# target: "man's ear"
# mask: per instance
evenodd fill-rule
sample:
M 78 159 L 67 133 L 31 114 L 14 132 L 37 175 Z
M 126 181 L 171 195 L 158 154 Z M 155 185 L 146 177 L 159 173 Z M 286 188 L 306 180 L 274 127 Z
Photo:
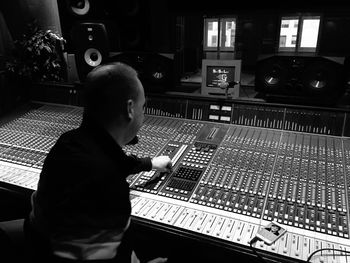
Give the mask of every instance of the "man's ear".
M 133 100 L 129 99 L 127 102 L 127 115 L 129 119 L 133 119 L 134 115 L 134 104 Z

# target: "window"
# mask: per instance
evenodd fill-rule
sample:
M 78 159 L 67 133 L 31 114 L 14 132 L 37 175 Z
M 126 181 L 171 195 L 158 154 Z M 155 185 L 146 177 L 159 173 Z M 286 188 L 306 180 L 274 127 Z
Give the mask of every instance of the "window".
M 298 20 L 297 19 L 292 17 L 287 17 L 289 18 L 283 18 L 281 22 L 280 38 L 282 37 L 285 39 L 282 46 L 280 42 L 280 49 L 283 48 L 295 48 L 296 46 L 296 41 L 293 41 L 293 36 L 296 36 L 297 34 L 298 28 L 295 28 L 294 24 L 298 24 Z
M 278 51 L 296 52 L 315 52 L 317 47 L 318 41 L 319 30 L 320 22 L 320 16 L 307 16 L 300 15 L 296 16 L 282 17 L 281 19 L 280 38 Z
M 300 47 L 303 48 L 313 48 L 317 46 L 318 32 L 320 21 L 319 19 L 304 19 L 303 21 L 303 25 L 301 35 L 301 40 Z
M 236 18 L 226 18 L 204 18 L 204 43 L 203 47 L 204 51 L 234 51 L 235 40 L 236 28 Z

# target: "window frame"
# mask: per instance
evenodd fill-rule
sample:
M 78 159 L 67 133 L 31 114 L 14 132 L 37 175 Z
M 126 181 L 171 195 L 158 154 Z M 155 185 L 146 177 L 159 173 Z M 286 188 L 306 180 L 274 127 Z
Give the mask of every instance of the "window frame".
M 318 14 L 314 13 L 316 14 L 300 14 L 282 15 L 280 16 L 279 25 L 279 31 L 277 47 L 278 52 L 294 52 L 317 53 L 319 48 L 319 43 L 321 32 L 322 18 L 322 14 Z M 280 47 L 280 44 L 282 20 L 286 20 L 287 19 L 297 19 L 298 21 L 297 35 L 296 39 L 296 43 L 295 47 Z M 306 19 L 319 19 L 319 23 L 317 39 L 316 47 L 301 47 L 302 30 L 303 28 L 304 20 L 308 20 Z
M 235 52 L 236 48 L 235 47 L 236 42 L 237 20 L 237 16 L 220 16 L 216 17 L 204 17 L 204 24 L 203 28 L 204 32 L 203 47 L 203 51 L 205 52 L 209 51 L 222 52 Z M 208 40 L 208 26 L 209 22 L 217 22 L 218 24 L 218 31 L 217 38 L 218 36 L 217 43 L 218 43 L 216 47 L 209 47 L 207 46 Z M 235 32 L 234 39 L 235 39 L 233 47 L 225 47 L 225 41 L 221 41 L 224 39 L 226 40 L 226 23 L 229 19 L 230 20 L 234 21 L 235 25 Z

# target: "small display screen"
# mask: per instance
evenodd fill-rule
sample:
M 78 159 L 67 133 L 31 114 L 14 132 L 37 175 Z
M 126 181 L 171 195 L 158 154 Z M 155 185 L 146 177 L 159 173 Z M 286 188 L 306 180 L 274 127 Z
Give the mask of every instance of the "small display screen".
M 219 120 L 219 116 L 217 115 L 209 115 L 209 120 Z
M 224 111 L 229 111 L 229 113 L 232 109 L 232 107 L 230 106 L 222 106 L 221 110 Z
M 228 116 L 220 116 L 220 120 L 223 121 L 229 122 L 230 121 L 230 117 Z
M 274 243 L 275 241 L 285 233 L 286 233 L 286 229 L 282 227 L 282 226 L 275 222 L 270 222 L 268 225 L 261 229 L 257 232 L 256 236 L 264 241 L 265 243 L 270 244 Z
M 210 110 L 220 110 L 220 106 L 218 105 L 210 105 Z
M 232 82 L 234 81 L 235 73 L 235 67 L 223 66 L 207 66 L 207 71 L 206 86 L 209 87 L 219 87 L 219 84 L 223 82 Z

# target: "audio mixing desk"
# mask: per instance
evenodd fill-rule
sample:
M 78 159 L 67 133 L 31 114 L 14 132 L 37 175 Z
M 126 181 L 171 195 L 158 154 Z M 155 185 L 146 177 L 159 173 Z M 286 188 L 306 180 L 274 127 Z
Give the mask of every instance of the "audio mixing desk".
M 155 98 L 148 98 L 145 122 L 139 133 L 139 144 L 123 148 L 128 153 L 143 156 L 169 155 L 173 163 L 173 172 L 168 174 L 153 171 L 130 175 L 127 179 L 131 187 L 132 217 L 159 227 L 176 230 L 240 250 L 252 253 L 248 243 L 260 228 L 273 219 L 286 227 L 287 233 L 271 246 L 259 241 L 253 245 L 270 262 L 304 262 L 315 250 L 324 249 L 312 257 L 310 262 L 350 262 L 350 255 L 337 250 L 350 252 L 349 221 L 350 152 L 349 119 L 347 112 L 276 105 L 259 105 L 218 101 L 172 98 Z M 82 109 L 78 107 L 48 104 L 33 104 L 29 110 L 1 123 L 0 130 L 0 181 L 3 186 L 35 191 L 44 159 L 60 134 L 79 126 L 82 116 Z

